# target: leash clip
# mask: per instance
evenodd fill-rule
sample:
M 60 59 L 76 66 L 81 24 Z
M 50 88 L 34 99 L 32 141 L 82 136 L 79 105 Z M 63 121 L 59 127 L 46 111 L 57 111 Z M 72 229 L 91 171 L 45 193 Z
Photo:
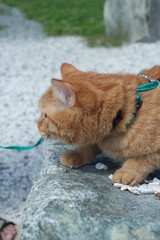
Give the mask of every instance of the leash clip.
M 160 81 L 156 79 L 154 79 L 146 75 L 142 72 L 140 72 L 139 75 L 145 77 L 148 81 L 153 82 L 157 82 L 158 84 L 157 88 L 159 88 L 160 86 Z
M 154 80 L 159 83 L 158 84 L 157 88 L 159 88 L 160 86 L 160 81 L 159 80 Z

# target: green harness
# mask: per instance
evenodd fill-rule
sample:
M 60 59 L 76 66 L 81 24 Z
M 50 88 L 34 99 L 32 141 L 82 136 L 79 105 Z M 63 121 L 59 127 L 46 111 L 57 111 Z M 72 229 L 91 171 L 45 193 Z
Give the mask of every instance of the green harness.
M 146 78 L 147 80 L 148 78 L 149 83 L 146 83 L 141 85 L 137 87 L 136 100 L 135 112 L 131 114 L 131 116 L 129 120 L 125 125 L 126 125 L 127 128 L 133 120 L 134 120 L 139 109 L 141 108 L 143 101 L 140 93 L 143 92 L 158 88 L 160 85 L 160 80 L 156 80 L 151 78 L 144 74 L 145 73 L 140 72 L 139 75 Z M 117 125 L 123 118 L 121 110 L 120 109 L 117 113 L 117 114 L 114 120 L 113 119 L 112 127 L 113 131 L 115 129 Z
M 156 80 L 149 77 L 141 72 L 138 74 L 143 77 L 144 77 L 149 80 L 149 83 L 143 84 L 137 87 L 137 94 L 136 101 L 138 104 L 137 111 L 139 110 L 142 105 L 142 98 L 140 94 L 142 92 L 143 92 L 158 88 L 160 85 L 160 80 Z M 44 141 L 44 138 L 42 137 L 40 137 L 38 141 L 33 145 L 29 146 L 0 146 L 0 149 L 6 149 L 17 150 L 21 151 L 30 150 L 34 148 L 40 144 Z M 127 125 L 134 119 L 136 112 L 132 117 L 130 121 L 127 124 Z M 116 117 L 115 122 L 113 125 L 117 126 Z M 120 119 L 121 119 L 121 116 L 116 116 Z

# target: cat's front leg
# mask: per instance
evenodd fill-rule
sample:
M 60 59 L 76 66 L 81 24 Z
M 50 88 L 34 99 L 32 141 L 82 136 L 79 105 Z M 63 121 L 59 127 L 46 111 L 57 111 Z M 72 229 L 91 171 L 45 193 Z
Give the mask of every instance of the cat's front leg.
M 85 165 L 91 161 L 95 156 L 101 152 L 101 151 L 97 145 L 96 144 L 94 145 L 89 145 L 77 148 L 74 150 L 69 150 L 64 153 L 61 157 L 60 160 L 63 165 L 73 168 L 78 168 L 84 165 Z
M 159 161 L 149 161 L 146 159 L 140 159 L 136 160 L 134 159 L 130 159 L 125 162 L 122 167 L 115 172 L 113 176 L 112 181 L 113 184 L 117 182 L 120 183 L 133 186 L 138 184 L 144 180 L 147 176 L 147 175 L 158 167 L 159 163 Z

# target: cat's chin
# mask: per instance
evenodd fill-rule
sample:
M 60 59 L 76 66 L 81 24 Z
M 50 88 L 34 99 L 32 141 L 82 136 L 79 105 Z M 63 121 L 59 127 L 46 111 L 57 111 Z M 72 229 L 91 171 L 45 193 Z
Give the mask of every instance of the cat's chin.
M 40 131 L 40 135 L 44 138 L 46 139 L 49 138 L 48 134 L 41 132 Z
M 46 139 L 57 139 L 57 137 L 53 134 L 51 132 L 51 134 L 43 132 L 39 132 L 42 137 Z

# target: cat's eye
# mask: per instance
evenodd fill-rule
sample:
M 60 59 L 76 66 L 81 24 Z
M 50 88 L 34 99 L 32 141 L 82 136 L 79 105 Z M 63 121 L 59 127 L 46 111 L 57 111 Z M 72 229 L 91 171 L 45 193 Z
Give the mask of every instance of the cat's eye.
M 46 120 L 47 118 L 47 114 L 45 112 L 44 115 L 43 115 Z

